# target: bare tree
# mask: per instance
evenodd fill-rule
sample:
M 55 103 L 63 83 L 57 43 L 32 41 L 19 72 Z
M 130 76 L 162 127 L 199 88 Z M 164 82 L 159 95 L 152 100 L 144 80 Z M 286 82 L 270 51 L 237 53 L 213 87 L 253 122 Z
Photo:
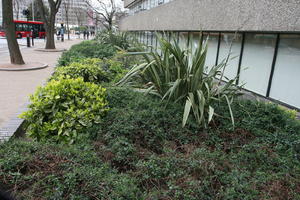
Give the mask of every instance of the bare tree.
M 13 9 L 12 0 L 2 0 L 2 8 L 3 22 L 6 35 L 7 42 L 9 50 L 11 63 L 14 64 L 21 64 L 19 65 L 25 64 L 17 42 L 15 26 L 13 22 Z
M 29 1 L 27 0 L 12 0 L 13 4 L 13 11 L 15 18 L 15 19 L 19 19 L 20 16 L 19 16 L 22 12 L 21 8 L 27 5 L 28 3 L 29 5 Z M 31 10 L 30 11 L 31 13 Z
M 86 0 L 86 1 L 88 5 L 96 14 L 97 17 L 97 15 L 101 16 L 97 18 L 92 18 L 95 20 L 99 20 L 100 23 L 108 30 L 112 30 L 112 29 L 114 25 L 114 18 L 115 18 L 117 13 L 120 12 L 120 8 L 117 5 L 115 0 L 106 0 L 108 1 L 102 0 L 96 0 L 97 4 L 98 5 L 93 5 L 90 0 Z M 88 17 L 92 17 L 94 16 L 90 16 Z
M 38 5 L 41 15 L 43 21 L 45 26 L 46 34 L 46 49 L 55 49 L 55 42 L 54 38 L 55 28 L 55 17 L 60 7 L 62 0 L 48 0 L 49 6 L 50 11 L 48 17 L 46 12 L 43 0 L 38 0 Z
M 27 7 L 28 5 L 28 10 L 31 11 L 29 14 L 29 20 L 33 20 L 33 15 L 35 19 L 35 21 L 42 21 L 42 18 L 40 10 L 38 8 L 38 0 L 34 0 L 34 1 L 28 4 Z M 46 13 L 46 16 L 49 16 L 49 9 L 45 6 L 47 5 L 43 5 L 46 7 L 44 9 Z M 34 13 L 32 13 L 33 10 Z M 36 8 L 38 9 L 35 9 Z
M 68 35 L 68 40 L 70 40 L 70 36 L 69 21 L 69 12 L 70 8 L 73 3 L 73 0 L 63 0 L 63 2 L 62 2 L 65 14 L 66 19 L 66 23 Z
M 13 0 L 13 11 L 16 13 L 15 17 L 16 15 L 16 19 L 19 19 L 20 7 L 20 2 L 21 4 L 20 0 Z
M 85 10 L 82 8 L 78 6 L 75 6 L 74 9 L 75 15 L 77 20 L 78 26 L 82 26 L 83 24 L 83 22 L 86 18 L 86 12 L 87 14 L 86 10 Z

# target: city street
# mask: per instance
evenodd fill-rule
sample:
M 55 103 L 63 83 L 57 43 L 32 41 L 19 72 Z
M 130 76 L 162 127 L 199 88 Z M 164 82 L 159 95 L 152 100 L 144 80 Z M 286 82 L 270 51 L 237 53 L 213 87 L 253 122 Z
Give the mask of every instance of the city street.
M 8 53 L 7 41 L 6 38 L 2 37 L 0 37 L 0 55 L 7 53 Z M 27 40 L 26 38 L 22 38 L 17 40 L 19 44 L 20 49 L 27 48 Z M 34 44 L 40 44 L 45 42 L 45 40 L 43 39 L 34 39 Z
M 7 54 L 8 54 L 8 51 L 7 42 L 6 38 L 2 37 L 0 37 L 0 55 Z M 28 48 L 27 45 L 27 39 L 25 38 L 21 38 L 23 39 L 17 39 L 17 40 L 19 44 L 20 49 Z M 45 39 L 35 38 L 34 41 L 35 46 L 42 46 L 43 43 L 45 43 Z M 76 35 L 70 35 L 71 40 L 76 39 L 79 37 Z M 67 35 L 65 35 L 65 41 L 67 41 Z M 55 36 L 55 41 L 57 42 L 61 42 L 59 41 L 57 41 L 57 39 Z M 30 41 L 31 43 L 31 39 L 30 37 Z
M 35 91 L 36 87 L 42 85 L 53 72 L 56 63 L 62 52 L 39 52 L 34 50 L 38 48 L 43 48 L 45 43 L 44 39 L 34 39 L 35 46 L 27 49 L 26 42 L 26 38 L 18 39 L 18 41 L 22 54 L 25 63 L 34 62 L 46 63 L 49 67 L 42 69 L 38 70 L 22 71 L 0 71 L 0 81 L 1 79 L 0 88 L 0 129 L 5 126 L 9 119 L 15 117 L 16 119 L 19 110 L 28 100 L 29 95 Z M 0 42 L 0 63 L 10 62 L 8 49 L 6 39 L 1 37 Z M 72 40 L 66 40 L 63 42 L 55 40 L 56 46 L 59 49 L 68 49 L 73 45 L 78 43 L 82 41 L 75 36 L 71 36 Z

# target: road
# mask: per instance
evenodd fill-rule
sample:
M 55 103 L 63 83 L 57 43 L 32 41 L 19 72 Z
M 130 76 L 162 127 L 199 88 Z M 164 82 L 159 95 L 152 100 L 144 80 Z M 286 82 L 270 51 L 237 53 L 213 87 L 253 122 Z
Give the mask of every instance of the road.
M 6 38 L 0 37 L 0 53 L 1 55 L 9 52 L 8 51 L 8 50 Z M 26 38 L 21 38 L 23 39 L 17 39 L 17 40 L 19 44 L 20 49 L 27 48 L 27 42 Z M 34 39 L 34 43 L 37 44 L 43 43 L 45 42 L 44 39 Z
M 9 53 L 8 50 L 6 38 L 2 37 L 0 37 L 0 55 L 7 54 Z M 23 39 L 17 39 L 17 40 L 19 44 L 20 49 L 21 49 L 27 48 L 27 39 L 25 38 L 21 38 Z M 34 39 L 35 46 L 36 45 L 45 43 L 45 40 L 43 39 Z M 75 35 L 70 35 L 70 38 L 72 39 L 76 39 L 79 37 Z M 67 40 L 67 35 L 65 35 L 65 40 Z M 56 41 L 56 36 L 55 39 Z

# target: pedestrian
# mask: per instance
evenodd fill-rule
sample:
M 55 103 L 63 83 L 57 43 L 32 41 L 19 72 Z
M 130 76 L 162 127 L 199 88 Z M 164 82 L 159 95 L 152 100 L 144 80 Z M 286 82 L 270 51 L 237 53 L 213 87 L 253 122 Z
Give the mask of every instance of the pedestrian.
M 61 32 L 60 34 L 60 30 L 58 30 L 56 36 L 57 34 L 57 40 L 59 40 Z
M 89 39 L 89 34 L 90 34 L 88 30 L 87 32 L 87 39 Z
M 83 31 L 84 41 L 86 38 L 86 34 L 87 34 L 86 30 Z
M 61 33 L 61 41 L 64 42 L 64 27 L 62 23 L 61 25 L 61 31 L 60 29 Z

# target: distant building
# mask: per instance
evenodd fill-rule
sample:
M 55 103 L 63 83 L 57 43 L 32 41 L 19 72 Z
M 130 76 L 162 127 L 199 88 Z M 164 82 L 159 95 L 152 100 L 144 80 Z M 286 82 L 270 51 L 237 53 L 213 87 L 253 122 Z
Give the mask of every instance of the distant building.
M 88 20 L 88 6 L 86 2 L 81 0 L 62 0 L 61 6 L 56 16 L 56 23 L 61 24 L 59 23 L 63 23 L 66 24 L 67 22 L 66 9 L 68 12 L 68 18 L 69 24 L 71 27 L 78 26 L 84 26 L 88 25 L 89 21 Z
M 120 24 L 120 30 L 133 32 L 140 41 L 152 46 L 157 44 L 154 32 L 165 32 L 168 37 L 175 35 L 182 46 L 188 43 L 192 52 L 199 43 L 200 35 L 202 30 L 202 41 L 208 40 L 208 49 L 206 62 L 206 66 L 210 67 L 220 63 L 228 54 L 230 48 L 235 59 L 230 60 L 229 64 L 224 73 L 228 78 L 239 77 L 237 84 L 245 84 L 245 89 L 264 97 L 298 109 L 300 109 L 300 18 L 300 0 L 295 0 L 287 1 L 265 0 L 152 0 L 124 0 L 124 4 L 125 8 L 129 9 L 129 16 L 123 19 Z
M 32 1 L 33 0 L 22 0 L 16 1 L 12 0 L 13 2 L 13 11 L 14 11 L 13 15 L 15 20 L 28 20 L 25 18 L 27 17 L 22 14 L 23 10 L 28 9 L 29 6 Z M 0 22 L 1 26 L 3 22 L 2 9 L 2 0 L 0 0 Z
M 86 2 L 81 0 L 62 0 L 61 6 L 56 16 L 56 23 L 58 24 L 62 23 L 66 24 L 66 9 L 68 9 L 69 23 L 70 27 L 77 26 L 86 26 L 91 21 L 88 21 L 88 6 Z M 27 20 L 25 15 L 24 17 L 23 12 L 23 10 L 28 9 L 28 8 L 33 1 L 34 0 L 20 0 L 16 1 L 13 1 L 14 17 L 15 20 Z M 0 0 L 0 26 L 3 22 L 2 11 L 2 0 Z M 44 0 L 45 6 L 48 6 L 48 1 Z M 39 9 L 37 8 L 33 7 L 35 8 L 33 9 Z

